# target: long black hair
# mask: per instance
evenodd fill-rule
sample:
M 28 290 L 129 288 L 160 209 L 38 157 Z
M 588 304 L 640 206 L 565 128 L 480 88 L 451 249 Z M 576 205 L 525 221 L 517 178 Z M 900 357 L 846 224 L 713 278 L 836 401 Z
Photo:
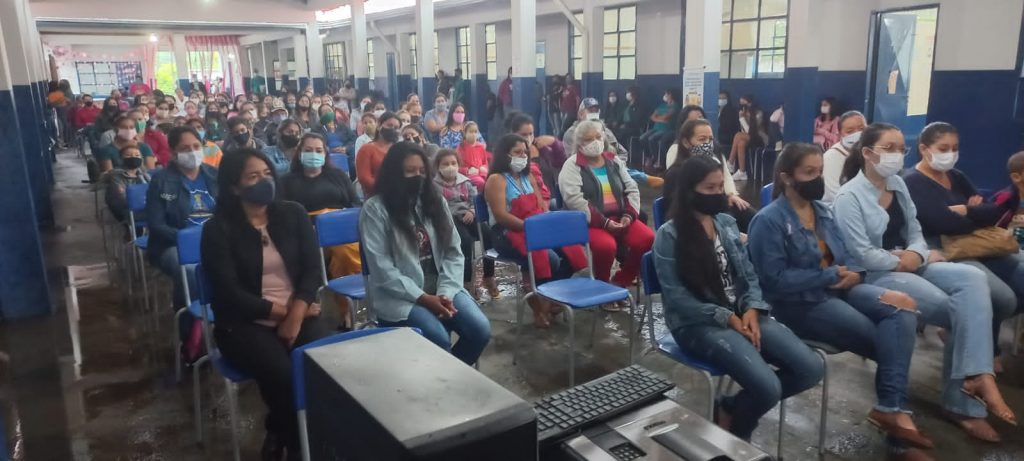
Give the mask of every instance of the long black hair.
M 509 133 L 500 138 L 492 153 L 492 160 L 489 169 L 489 175 L 498 174 L 512 173 L 510 152 L 517 144 L 521 143 L 528 148 L 529 147 L 526 139 L 514 133 Z M 526 174 L 530 174 L 527 170 Z
M 797 167 L 803 162 L 804 158 L 813 155 L 823 155 L 822 151 L 820 146 L 815 144 L 801 143 L 787 143 L 778 156 L 775 165 L 773 188 L 772 198 L 777 198 L 785 192 L 786 185 L 781 176 L 784 172 L 792 178 Z
M 892 124 L 881 122 L 876 122 L 867 126 L 861 134 L 859 141 L 850 150 L 850 152 L 843 166 L 840 182 L 844 183 L 855 177 L 863 170 L 865 161 L 863 153 L 863 148 L 874 146 L 886 132 L 893 131 L 899 131 L 899 128 Z
M 325 137 L 318 133 L 311 132 L 302 135 L 298 143 L 295 148 L 295 153 L 290 164 L 289 171 L 298 174 L 302 174 L 304 167 L 301 162 L 301 149 L 304 143 L 309 139 L 315 139 L 319 140 L 323 143 L 324 149 L 325 162 L 322 168 L 322 173 L 329 173 L 330 170 L 338 170 L 331 162 L 331 157 L 327 147 L 327 143 Z
M 823 114 L 819 113 L 817 117 L 822 122 L 826 121 L 826 116 L 830 120 L 837 117 L 841 113 L 838 108 L 836 99 L 832 97 L 824 97 L 820 102 L 829 104 L 830 110 L 828 114 Z
M 677 146 L 677 156 L 673 166 L 680 165 L 691 157 L 690 147 L 686 147 L 684 143 L 694 136 L 696 129 L 700 126 L 706 126 L 711 127 L 710 122 L 705 119 L 696 119 L 683 122 L 677 132 L 676 144 Z M 714 138 L 714 133 L 711 137 Z M 716 152 L 717 154 L 717 145 Z
M 237 191 L 246 165 L 249 159 L 254 157 L 260 159 L 266 164 L 270 171 L 272 181 L 277 182 L 276 172 L 273 163 L 261 151 L 251 148 L 240 148 L 232 151 L 230 155 L 224 155 L 218 169 L 217 180 L 219 193 L 214 215 L 219 216 L 227 222 L 237 224 L 244 221 L 245 217 L 241 199 Z
M 419 197 L 425 220 L 433 225 L 441 247 L 447 246 L 452 241 L 453 225 L 450 214 L 446 211 L 443 199 L 437 187 L 433 186 L 433 177 L 432 166 L 421 146 L 414 143 L 401 141 L 391 146 L 384 158 L 377 176 L 377 183 L 375 189 L 389 215 L 390 221 L 397 230 L 396 236 L 402 236 L 413 242 L 417 241 L 413 223 L 413 213 L 415 202 L 411 201 L 403 184 L 405 176 L 405 159 L 410 156 L 420 156 L 424 165 L 423 187 Z
M 464 116 L 462 124 L 464 130 L 464 125 L 469 121 L 468 116 L 468 112 L 464 104 L 460 102 L 454 102 L 448 109 L 448 117 L 446 122 L 445 127 L 450 129 L 455 122 L 453 116 L 457 108 L 462 107 L 464 112 Z
M 376 141 L 381 138 L 382 128 L 383 123 L 388 120 L 393 119 L 398 120 L 397 113 L 386 111 L 378 118 L 377 122 L 375 135 L 373 140 Z
M 713 241 L 707 234 L 692 205 L 697 186 L 710 174 L 716 171 L 723 171 L 723 165 L 710 158 L 698 156 L 686 160 L 676 174 L 679 183 L 672 201 L 671 215 L 677 232 L 674 253 L 676 260 L 676 269 L 682 283 L 702 301 L 723 305 L 728 303 L 719 269 Z
M 922 145 L 929 147 L 938 142 L 939 138 L 947 134 L 952 134 L 957 135 L 958 133 L 957 129 L 952 125 L 946 122 L 937 121 L 926 125 L 920 134 L 918 142 Z

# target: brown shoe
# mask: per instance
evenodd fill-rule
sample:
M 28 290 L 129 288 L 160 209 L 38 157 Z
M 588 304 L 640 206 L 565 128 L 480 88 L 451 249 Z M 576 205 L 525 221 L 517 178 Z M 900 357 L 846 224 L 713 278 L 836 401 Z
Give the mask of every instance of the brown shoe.
M 527 302 L 533 312 L 534 326 L 541 329 L 549 328 L 551 324 L 551 319 L 544 302 L 539 296 L 536 295 L 527 297 Z
M 967 417 L 944 410 L 943 413 L 944 417 L 959 427 L 970 436 L 979 440 L 992 443 L 997 443 L 1001 442 L 1001 438 L 998 432 L 983 418 L 975 418 Z
M 901 426 L 897 423 L 897 413 L 885 413 L 872 408 L 866 419 L 873 425 L 890 436 L 903 440 L 919 448 L 930 449 L 934 448 L 934 444 L 931 440 L 916 429 L 909 428 Z
M 1013 426 L 1017 426 L 1018 422 L 1014 412 L 1007 406 L 994 382 L 994 376 L 985 374 L 987 375 L 979 375 L 965 380 L 960 390 L 965 394 L 973 398 L 984 405 L 989 414 L 994 416 Z

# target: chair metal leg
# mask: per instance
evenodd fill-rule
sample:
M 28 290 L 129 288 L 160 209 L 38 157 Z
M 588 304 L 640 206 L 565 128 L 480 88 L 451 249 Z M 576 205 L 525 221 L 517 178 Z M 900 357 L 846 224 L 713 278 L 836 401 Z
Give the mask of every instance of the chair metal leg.
M 819 430 L 818 453 L 823 456 L 825 452 L 825 440 L 827 432 L 827 419 L 828 407 L 829 385 L 829 373 L 827 356 L 826 352 L 820 349 L 814 349 L 822 359 L 824 367 L 822 386 L 822 399 L 819 422 Z
M 569 387 L 575 386 L 575 368 L 574 364 L 575 348 L 575 336 L 574 317 L 573 310 L 567 306 L 566 311 L 568 317 L 569 329 Z
M 236 385 L 228 379 L 224 377 L 229 408 L 232 440 L 233 456 L 234 461 L 240 461 L 240 453 L 238 421 L 239 419 L 237 397 L 238 389 Z
M 713 378 L 709 372 L 702 370 L 700 371 L 707 381 L 708 387 L 707 421 L 714 421 L 714 408 L 716 400 L 716 387 Z
M 596 327 L 599 319 L 601 315 L 600 307 L 594 307 L 593 311 L 589 344 L 589 348 L 593 348 L 594 344 L 594 340 L 596 332 Z
M 196 432 L 197 443 L 203 443 L 203 437 L 202 413 L 201 398 L 201 394 L 198 361 L 192 372 L 193 392 L 194 421 Z
M 149 301 L 150 294 L 149 293 L 147 277 L 147 271 L 144 258 L 141 249 L 136 248 L 134 252 L 137 262 L 140 276 L 142 283 L 144 300 L 143 305 L 147 312 L 150 308 Z
M 188 310 L 185 308 L 180 308 L 175 314 L 174 319 L 172 345 L 175 345 L 173 352 L 175 359 L 175 372 L 176 384 L 181 382 L 182 367 L 181 346 L 180 317 Z
M 300 444 L 302 461 L 310 461 L 311 457 L 310 452 L 307 421 L 306 416 L 306 410 L 300 410 L 297 412 Z
M 783 461 L 783 439 L 785 423 L 785 400 L 780 400 L 779 405 L 779 424 L 778 435 L 777 444 L 778 442 L 777 450 L 777 454 L 776 461 Z
M 525 304 L 527 304 L 530 296 L 535 296 L 533 292 L 525 294 L 522 301 L 517 300 L 516 312 L 517 312 L 516 336 L 514 348 L 513 365 L 516 365 L 520 347 L 521 337 L 521 333 L 523 326 L 523 308 Z
M 633 298 L 631 294 L 629 297 L 629 325 L 627 333 L 628 337 L 628 345 L 629 349 L 628 351 L 629 365 L 634 365 L 634 336 L 633 332 L 634 328 L 636 300 L 641 298 Z

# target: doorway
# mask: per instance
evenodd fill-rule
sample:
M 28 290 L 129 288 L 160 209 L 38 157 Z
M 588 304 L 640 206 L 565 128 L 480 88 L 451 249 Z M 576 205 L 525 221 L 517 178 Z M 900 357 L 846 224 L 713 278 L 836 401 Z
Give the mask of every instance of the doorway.
M 877 12 L 873 13 L 870 36 L 871 57 L 868 70 L 867 115 L 872 122 L 887 122 L 899 127 L 903 132 L 911 152 L 906 164 L 911 164 L 919 158 L 916 150 L 918 135 L 927 123 L 927 115 L 936 41 L 938 6 L 928 6 Z

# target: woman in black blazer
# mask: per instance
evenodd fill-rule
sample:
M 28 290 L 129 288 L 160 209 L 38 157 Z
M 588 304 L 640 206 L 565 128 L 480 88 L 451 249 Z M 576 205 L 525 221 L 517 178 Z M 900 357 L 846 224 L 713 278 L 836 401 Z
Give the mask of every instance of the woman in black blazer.
M 315 233 L 304 208 L 296 203 L 275 200 L 276 180 L 273 164 L 261 152 L 251 149 L 239 149 L 224 157 L 220 165 L 218 180 L 221 197 L 214 217 L 204 225 L 201 246 L 202 262 L 209 279 L 215 320 L 214 337 L 223 356 L 234 366 L 255 378 L 269 411 L 265 422 L 267 433 L 263 447 L 264 459 L 280 459 L 287 448 L 290 457 L 299 454 L 297 422 L 293 401 L 290 350 L 325 336 L 329 333 L 321 320 L 317 294 L 321 285 L 320 254 Z

